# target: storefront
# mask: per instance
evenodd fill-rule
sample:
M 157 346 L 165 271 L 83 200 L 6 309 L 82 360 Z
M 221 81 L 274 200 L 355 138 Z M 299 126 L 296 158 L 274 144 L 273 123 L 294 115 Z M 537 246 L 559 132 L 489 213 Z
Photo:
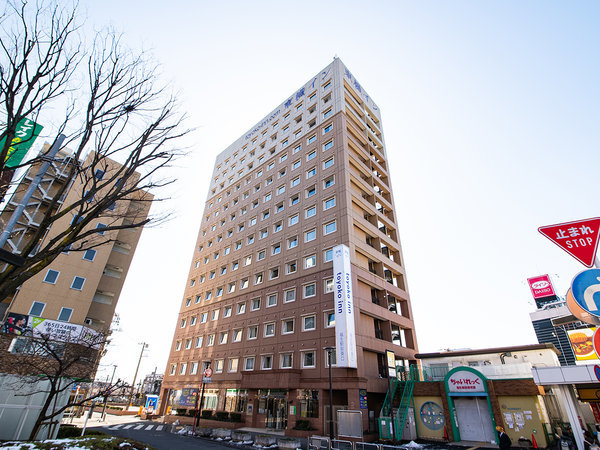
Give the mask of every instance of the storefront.
M 450 371 L 444 381 L 445 388 L 448 398 L 448 403 L 451 417 L 455 419 L 451 422 L 456 441 L 488 442 L 496 442 L 496 435 L 492 407 L 487 389 L 487 380 L 480 372 L 468 367 L 459 367 Z

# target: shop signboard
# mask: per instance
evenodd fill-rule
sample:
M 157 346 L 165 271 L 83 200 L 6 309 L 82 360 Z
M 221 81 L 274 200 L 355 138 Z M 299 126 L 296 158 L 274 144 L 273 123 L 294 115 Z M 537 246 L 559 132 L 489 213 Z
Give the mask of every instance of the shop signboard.
M 534 299 L 535 300 L 542 298 L 551 297 L 555 296 L 555 294 L 549 275 L 545 274 L 540 276 L 529 278 L 527 280 Z
M 334 299 L 335 315 L 336 351 L 336 367 L 357 368 L 357 358 L 353 298 L 352 279 L 349 248 L 342 244 L 333 248 Z
M 386 350 L 386 357 L 388 369 L 388 376 L 391 378 L 395 378 L 397 375 L 396 370 L 395 353 L 391 350 Z
M 359 389 L 359 405 L 360 409 L 368 409 L 367 394 L 367 390 L 365 389 Z
M 104 340 L 101 334 L 90 328 L 79 325 L 66 322 L 52 320 L 39 317 L 13 313 L 9 313 L 3 327 L 5 333 L 48 339 L 53 341 L 66 342 L 70 342 L 88 346 L 95 349 L 99 349 Z
M 587 267 L 591 268 L 594 264 L 598 243 L 600 227 L 600 218 L 593 218 L 540 227 L 538 229 L 539 232 L 576 259 Z
M 486 391 L 484 380 L 477 374 L 471 371 L 465 370 L 458 370 L 450 375 L 447 382 L 448 388 L 450 393 L 485 393 Z
M 15 167 L 21 164 L 25 156 L 31 147 L 33 143 L 43 128 L 44 127 L 31 120 L 26 118 L 22 118 L 17 125 L 15 132 L 15 136 L 12 140 L 5 161 L 5 166 L 11 168 Z M 1 149 L 4 145 L 6 137 L 0 141 L 0 147 Z
M 594 337 L 596 329 L 594 326 L 590 328 L 584 328 L 566 331 L 576 359 L 576 363 L 582 363 L 586 364 L 599 358 L 595 350 Z
M 182 407 L 195 407 L 198 396 L 198 388 L 183 388 L 179 397 L 178 405 Z

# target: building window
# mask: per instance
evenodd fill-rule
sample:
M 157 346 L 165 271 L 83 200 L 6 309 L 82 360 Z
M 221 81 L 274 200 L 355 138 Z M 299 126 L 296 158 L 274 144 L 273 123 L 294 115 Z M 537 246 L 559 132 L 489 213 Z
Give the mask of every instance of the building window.
M 70 319 L 74 309 L 70 308 L 62 307 L 57 320 L 65 322 L 69 322 Z
M 306 196 L 307 198 L 311 197 L 316 194 L 316 188 L 317 187 L 313 186 L 307 189 L 306 190 Z
M 316 167 L 314 167 L 306 171 L 306 177 L 307 179 L 311 178 L 316 175 Z
M 281 251 L 281 244 L 279 243 L 272 245 L 272 255 L 276 255 L 280 253 Z
M 232 314 L 232 306 L 225 306 L 224 309 L 223 317 L 226 318 L 230 317 Z
M 245 277 L 247 278 L 243 278 L 240 282 L 240 289 L 244 289 L 248 287 L 249 285 L 249 278 Z
M 323 204 L 323 209 L 326 210 L 335 207 L 336 202 L 335 197 L 331 197 L 331 198 L 325 200 Z
M 290 334 L 294 332 L 294 320 L 292 319 L 286 319 L 282 321 L 282 334 Z
M 259 309 L 260 309 L 261 298 L 255 298 L 251 300 L 251 311 L 255 311 Z
M 180 351 L 181 349 L 182 343 L 181 341 L 177 341 L 175 347 L 175 351 Z
M 308 156 L 306 157 L 307 161 L 309 161 L 315 158 L 316 156 L 316 151 L 312 150 L 314 151 L 312 151 L 306 155 Z
M 279 277 L 279 267 L 275 267 L 275 268 L 270 269 L 269 278 L 271 279 L 275 279 Z
M 310 144 L 316 141 L 316 134 L 311 136 L 310 136 L 307 141 L 308 144 Z
M 218 320 L 219 316 L 219 310 L 217 309 L 218 310 L 213 310 L 211 313 L 211 321 L 213 321 Z
M 192 316 L 190 320 L 190 326 L 192 326 L 196 325 L 197 321 L 197 316 Z
M 325 144 L 324 143 L 323 150 L 325 151 L 333 147 L 333 140 L 330 141 Z
M 249 371 L 254 370 L 255 361 L 255 357 L 246 357 L 245 359 L 244 370 Z
M 266 250 L 262 250 L 258 252 L 257 256 L 257 260 L 260 261 L 264 259 L 265 259 L 266 255 Z
M 256 325 L 252 326 L 249 326 L 248 329 L 247 339 L 250 340 L 256 339 L 258 335 L 258 326 Z
M 334 157 L 332 157 L 323 162 L 323 168 L 326 169 L 333 166 L 334 164 Z
M 291 353 L 283 353 L 285 354 L 281 354 L 281 363 L 280 367 L 283 369 L 292 368 L 293 360 L 293 354 Z
M 301 160 L 298 160 L 293 163 L 292 164 L 292 170 L 294 170 L 300 167 L 301 165 Z
M 275 336 L 275 324 L 273 321 L 272 323 L 268 323 L 264 325 L 264 337 L 271 337 Z
M 285 189 L 285 185 L 280 186 L 277 190 L 277 195 L 280 195 L 284 193 L 286 188 Z
M 71 289 L 78 290 L 82 290 L 83 287 L 86 280 L 84 277 L 76 276 L 75 276 L 70 287 Z
M 202 312 L 200 316 L 200 323 L 206 323 L 208 319 L 208 312 Z
M 303 297 L 305 298 L 314 297 L 316 294 L 316 287 L 315 283 L 311 283 L 303 286 Z
M 211 334 L 207 336 L 207 346 L 213 346 L 214 344 L 215 339 L 215 335 L 213 334 Z
M 272 365 L 273 359 L 272 355 L 266 355 L 262 356 L 262 362 L 261 369 L 264 370 L 268 370 L 272 369 Z
M 304 258 L 304 268 L 306 269 L 314 267 L 316 264 L 316 255 L 311 255 Z
M 315 216 L 316 214 L 316 206 L 313 206 L 305 210 L 305 218 L 309 218 Z
M 222 359 L 218 359 L 214 361 L 214 372 L 217 373 L 221 373 L 223 372 L 224 360 Z
M 219 344 L 226 344 L 228 339 L 228 332 L 221 332 L 219 335 Z
M 295 301 L 295 296 L 296 292 L 295 289 L 289 289 L 284 292 L 284 302 L 287 303 Z
M 190 375 L 196 375 L 197 373 L 198 366 L 198 362 L 193 362 L 190 369 Z
M 261 271 L 261 273 L 255 274 L 255 278 L 254 283 L 256 285 L 261 284 L 264 280 L 264 275 Z
M 223 287 L 218 287 L 216 290 L 216 297 L 221 297 L 223 293 Z
M 29 314 L 30 315 L 37 317 L 41 316 L 46 304 L 42 302 L 34 301 L 30 309 Z
M 298 176 L 291 180 L 291 187 L 294 187 L 300 184 L 300 177 Z
M 333 312 L 326 312 L 325 315 L 325 328 L 330 328 L 335 326 L 335 313 Z
M 276 294 L 272 294 L 268 295 L 267 300 L 267 307 L 277 306 L 277 294 L 275 293 Z
M 331 367 L 336 367 L 337 363 L 336 351 L 335 350 L 331 351 Z M 325 367 L 329 368 L 329 355 L 327 350 L 325 350 L 324 355 Z
M 197 348 L 201 348 L 203 343 L 203 336 L 198 336 L 200 337 L 196 337 L 195 347 Z
M 290 198 L 290 205 L 292 206 L 297 204 L 298 202 L 299 204 L 299 195 L 296 194 Z
M 334 185 L 335 183 L 335 179 L 334 175 L 332 175 L 330 176 L 324 180 L 323 185 L 325 189 L 326 189 Z
M 333 126 L 334 125 L 330 124 L 323 129 L 323 134 L 325 134 L 331 131 L 333 127 Z
M 289 226 L 292 226 L 298 223 L 299 219 L 299 215 L 297 213 L 289 218 Z
M 191 339 L 186 339 L 185 344 L 185 349 L 187 350 L 191 349 L 192 343 L 192 339 L 190 338 Z
M 293 153 L 297 153 L 298 152 L 301 150 L 301 144 L 298 144 L 295 148 L 294 146 Z M 302 131 L 300 129 L 295 136 L 296 137 L 298 137 L 298 133 Z
M 274 234 L 275 233 L 281 231 L 283 227 L 281 221 L 278 222 L 273 225 Z
M 228 372 L 234 373 L 238 371 L 238 368 L 239 358 L 230 358 L 229 361 L 228 368 Z
M 276 206 L 276 213 L 278 213 L 284 210 L 284 206 L 283 202 L 282 202 L 277 205 Z
M 170 374 L 171 376 L 175 375 L 176 371 L 176 369 L 177 365 L 175 364 L 171 364 L 170 369 Z
M 326 280 L 325 281 L 325 290 L 324 288 L 325 293 L 329 293 L 333 292 L 334 288 L 334 286 L 333 279 L 331 278 Z
M 97 251 L 93 249 L 89 249 L 84 252 L 82 260 L 83 259 L 89 261 L 94 261 Z
M 314 315 L 310 315 L 308 316 L 304 316 L 303 319 L 303 331 L 308 331 L 317 329 L 316 328 L 316 316 Z
M 185 375 L 187 368 L 187 363 L 181 363 L 180 368 L 179 374 L 181 375 Z
M 305 368 L 314 368 L 315 366 L 315 352 L 313 351 L 307 351 L 302 353 L 302 367 Z
M 240 342 L 242 339 L 242 328 L 233 330 L 232 342 Z
M 297 270 L 297 263 L 296 261 L 292 261 L 286 264 L 286 274 L 291 274 L 296 272 Z
M 316 239 L 316 229 L 313 229 L 306 232 L 305 233 L 305 242 L 309 242 Z
M 334 220 L 324 225 L 324 234 L 326 235 L 335 232 L 337 229 L 336 221 Z
M 48 270 L 43 281 L 50 284 L 56 284 L 56 282 L 60 274 L 60 272 L 55 270 L 49 269 Z
M 241 302 L 237 304 L 236 313 L 237 314 L 241 314 L 245 313 L 246 305 L 246 303 L 245 302 Z
M 294 236 L 288 239 L 288 249 L 291 249 L 297 247 L 298 243 L 298 237 L 296 236 Z

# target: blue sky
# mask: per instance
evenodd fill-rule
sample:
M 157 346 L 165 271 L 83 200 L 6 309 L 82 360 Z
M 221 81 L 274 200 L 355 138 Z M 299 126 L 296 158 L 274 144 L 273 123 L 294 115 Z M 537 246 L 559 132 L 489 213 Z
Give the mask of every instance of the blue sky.
M 451 348 L 475 348 L 536 343 L 529 316 L 534 307 L 525 278 L 549 272 L 562 296 L 576 273 L 585 268 L 537 233 L 538 226 L 597 216 L 599 144 L 599 2 L 518 1 L 396 1 L 216 2 L 127 2 L 83 0 L 89 31 L 110 25 L 124 33 L 124 39 L 131 48 L 151 51 L 162 66 L 163 76 L 178 93 L 190 127 L 197 128 L 187 141 L 191 153 L 173 173 L 180 179 L 167 206 L 176 213 L 172 221 L 161 228 L 145 230 L 118 306 L 123 331 L 115 335 L 115 343 L 103 363 L 111 363 L 130 353 L 130 361 L 120 362 L 119 376 L 132 379 L 141 340 L 151 346 L 139 372 L 164 371 L 215 156 L 338 55 L 381 108 L 399 227 L 420 352 Z

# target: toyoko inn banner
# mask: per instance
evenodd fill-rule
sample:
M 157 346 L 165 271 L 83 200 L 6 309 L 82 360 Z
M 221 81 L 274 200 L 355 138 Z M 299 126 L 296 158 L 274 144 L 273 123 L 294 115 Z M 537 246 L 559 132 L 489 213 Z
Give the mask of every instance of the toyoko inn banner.
M 344 245 L 339 245 L 333 248 L 334 301 L 335 311 L 336 355 L 336 367 L 357 368 L 357 357 L 355 332 L 354 311 L 350 255 L 350 251 L 348 247 Z

